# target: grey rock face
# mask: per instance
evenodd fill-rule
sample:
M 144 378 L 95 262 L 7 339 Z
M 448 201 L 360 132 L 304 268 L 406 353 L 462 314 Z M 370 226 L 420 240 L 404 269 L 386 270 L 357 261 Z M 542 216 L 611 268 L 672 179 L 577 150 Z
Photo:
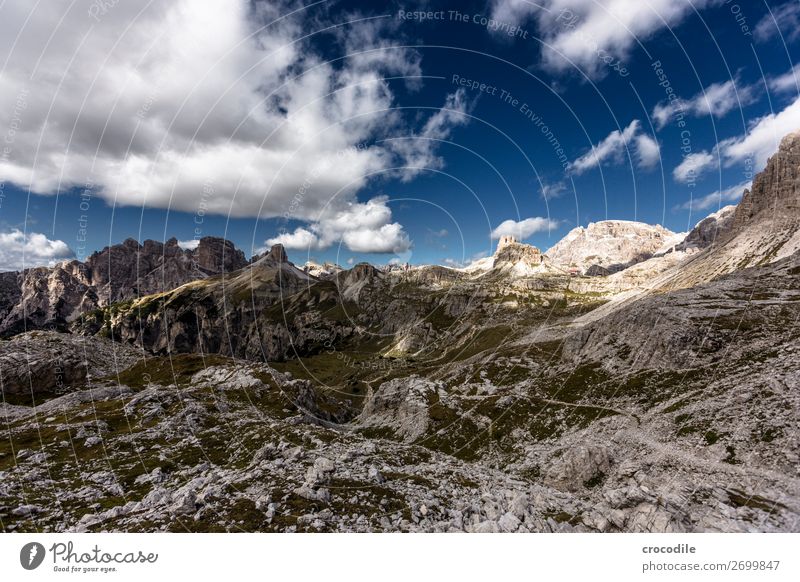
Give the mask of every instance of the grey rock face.
M 21 286 L 19 273 L 13 272 L 2 272 L 0 275 L 0 321 L 4 320 L 9 312 L 19 301 L 21 297 Z
M 682 242 L 676 246 L 676 250 L 684 250 L 697 248 L 702 249 L 707 247 L 720 240 L 732 229 L 736 210 L 736 206 L 730 206 L 725 207 L 703 219 L 693 228 Z
M 272 247 L 267 255 L 267 258 L 273 261 L 280 263 L 288 263 L 288 258 L 284 248 L 282 244 L 277 244 L 272 246 Z
M 611 272 L 617 271 L 650 258 L 659 251 L 679 242 L 681 237 L 661 226 L 629 221 L 609 220 L 589 224 L 587 227 L 577 227 L 546 252 L 547 257 L 558 265 L 576 268 L 583 272 L 592 267 L 601 267 Z
M 714 244 L 703 249 L 673 267 L 657 280 L 658 287 L 663 291 L 692 287 L 742 270 L 749 267 L 756 267 L 784 259 L 800 252 L 800 131 L 785 136 L 778 152 L 770 158 L 764 170 L 754 177 L 752 191 L 746 191 L 731 220 L 729 210 L 723 209 L 720 216 L 711 215 L 713 220 L 721 220 L 721 232 Z M 714 222 L 708 224 L 713 232 Z
M 795 326 L 790 323 L 800 316 L 800 283 L 795 273 L 800 267 L 800 255 L 796 255 L 757 269 L 748 269 L 728 275 L 714 282 L 668 293 L 646 296 L 567 336 L 564 341 L 563 356 L 574 361 L 601 361 L 611 370 L 655 368 L 684 369 L 712 363 L 720 358 L 753 357 L 772 346 L 795 341 Z
M 343 286 L 349 286 L 364 281 L 371 281 L 381 276 L 380 272 L 372 265 L 368 263 L 359 263 L 349 270 L 341 272 L 337 278 Z
M 88 373 L 80 353 L 69 350 L 62 350 L 63 346 L 52 346 L 36 341 L 31 342 L 31 337 L 17 336 L 13 341 L 0 343 L 0 375 L 2 379 L 2 389 L 5 394 L 18 395 L 63 392 L 84 383 Z
M 9 279 L 14 275 L 17 288 L 11 303 L 4 305 L 5 316 L 0 324 L 0 335 L 8 336 L 28 330 L 49 327 L 55 329 L 65 329 L 66 323 L 84 310 L 89 310 L 97 307 L 98 299 L 95 290 L 90 284 L 83 264 L 76 261 L 70 261 L 51 268 L 42 267 L 27 270 L 23 272 L 6 274 Z
M 29 332 L 15 336 L 12 340 L 0 342 L 0 377 L 4 394 L 21 396 L 49 394 L 61 394 L 84 386 L 90 382 L 130 366 L 139 354 L 135 349 L 117 344 L 103 338 L 90 337 L 84 338 L 67 334 L 51 332 Z
M 751 223 L 760 219 L 773 219 L 779 221 L 787 220 L 796 223 L 800 217 L 800 131 L 795 131 L 782 139 L 778 152 L 770 158 L 764 170 L 755 176 L 751 190 L 746 190 L 736 210 L 733 229 L 740 229 Z
M 501 268 L 505 264 L 513 265 L 522 262 L 534 268 L 545 261 L 543 254 L 535 247 L 521 243 L 509 242 L 504 245 L 499 247 L 495 255 L 494 268 Z
M 314 261 L 308 261 L 302 266 L 305 273 L 317 278 L 327 280 L 333 278 L 335 275 L 344 270 L 342 267 L 334 263 L 326 262 L 324 264 L 320 264 Z
M 72 329 L 84 335 L 104 334 L 125 343 L 138 345 L 155 354 L 182 353 L 216 353 L 258 360 L 284 359 L 305 351 L 307 345 L 317 345 L 329 339 L 337 339 L 352 333 L 352 325 L 347 321 L 323 318 L 320 311 L 308 308 L 337 304 L 327 296 L 336 293 L 335 286 L 328 282 L 329 289 L 309 288 L 316 280 L 287 262 L 280 262 L 264 257 L 229 277 L 199 280 L 166 293 L 142 298 L 127 305 L 117 306 L 106 313 L 88 314 L 75 322 Z
M 191 281 L 238 270 L 247 265 L 244 254 L 228 241 L 213 237 L 203 237 L 193 250 L 183 250 L 174 238 L 165 243 L 149 240 L 142 244 L 130 239 L 91 255 L 85 262 L 69 261 L 50 268 L 45 267 L 30 269 L 20 273 L 3 273 L 0 277 L 0 297 L 3 301 L 0 311 L 0 336 L 8 336 L 30 329 L 52 328 L 63 330 L 81 314 L 110 304 L 172 289 Z
M 377 427 L 390 430 L 406 441 L 411 442 L 423 435 L 428 429 L 430 422 L 430 403 L 433 398 L 438 398 L 437 385 L 427 379 L 412 376 L 389 381 L 381 385 L 374 394 L 370 394 L 357 421 L 361 427 Z
M 549 485 L 561 490 L 574 491 L 589 487 L 600 485 L 606 474 L 610 473 L 610 455 L 608 449 L 602 446 L 585 446 L 581 445 L 574 448 L 567 449 L 554 465 L 550 468 L 545 480 Z
M 178 246 L 178 241 L 173 238 L 164 243 L 148 240 L 141 245 L 131 238 L 121 244 L 112 246 L 90 256 L 86 262 L 87 282 L 97 290 L 100 305 L 107 305 L 114 302 L 169 290 L 193 280 L 240 269 L 247 265 L 244 254 L 235 248 L 230 241 L 214 237 L 203 237 L 194 250 L 184 250 Z
M 190 251 L 190 260 L 194 262 L 198 270 L 209 275 L 215 275 L 232 272 L 241 269 L 248 263 L 243 252 L 235 247 L 231 241 L 216 237 L 203 237 L 196 248 Z M 167 244 L 172 243 L 173 238 Z

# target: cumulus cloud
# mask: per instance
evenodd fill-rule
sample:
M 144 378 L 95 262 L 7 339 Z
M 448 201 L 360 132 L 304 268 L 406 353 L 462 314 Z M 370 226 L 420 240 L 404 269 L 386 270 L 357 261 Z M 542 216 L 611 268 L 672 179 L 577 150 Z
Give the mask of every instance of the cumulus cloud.
M 734 109 L 739 109 L 754 102 L 758 96 L 758 91 L 755 86 L 743 85 L 737 86 L 737 81 L 730 80 L 722 83 L 714 83 L 705 88 L 690 99 L 676 99 L 658 104 L 653 108 L 652 117 L 656 124 L 657 129 L 662 129 L 676 113 L 681 113 L 697 117 L 710 116 L 721 118 Z
M 550 70 L 563 71 L 578 65 L 587 75 L 600 76 L 609 70 L 607 63 L 609 59 L 624 60 L 636 45 L 664 27 L 674 27 L 695 9 L 703 8 L 714 0 L 553 0 L 494 0 L 492 14 L 495 19 L 512 24 L 522 24 L 529 21 L 534 23 L 540 35 L 547 44 L 542 46 L 542 64 Z
M 323 212 L 347 211 L 373 174 L 404 163 L 441 165 L 431 141 L 411 139 L 401 153 L 383 141 L 387 136 L 412 134 L 436 137 L 447 136 L 451 126 L 465 122 L 457 114 L 463 95 L 452 95 L 445 110 L 413 120 L 394 109 L 395 95 L 385 76 L 419 75 L 419 54 L 409 49 L 377 50 L 358 55 L 353 53 L 385 48 L 381 26 L 373 20 L 345 25 L 338 31 L 326 33 L 325 41 L 338 42 L 347 58 L 333 63 L 324 60 L 310 40 L 301 38 L 316 30 L 314 18 L 302 9 L 287 16 L 297 5 L 289 0 L 253 3 L 243 0 L 154 0 L 146 5 L 119 1 L 97 21 L 87 15 L 90 0 L 44 8 L 19 0 L 5 2 L 0 27 L 0 45 L 9 58 L 0 80 L 0 126 L 8 126 L 15 109 L 21 110 L 12 155 L 0 162 L 0 178 L 40 194 L 51 194 L 92 183 L 98 196 L 114 203 L 245 217 L 284 217 L 313 222 Z M 379 231 L 384 246 L 401 234 L 391 227 Z M 365 241 L 353 234 L 353 246 L 366 246 Z
M 491 239 L 498 239 L 504 236 L 510 235 L 521 241 L 539 232 L 549 231 L 558 227 L 558 221 L 542 217 L 531 217 L 519 221 L 515 221 L 511 219 L 506 220 L 496 227 L 491 234 Z
M 354 252 L 375 253 L 404 253 L 410 249 L 410 242 L 401 225 L 396 223 L 382 225 L 378 228 L 372 229 L 365 228 L 352 230 L 344 233 L 342 239 L 348 249 Z
M 652 168 L 658 161 L 660 157 L 660 148 L 655 140 L 641 131 L 641 124 L 639 120 L 634 120 L 623 130 L 615 130 L 610 133 L 589 151 L 575 160 L 570 165 L 570 169 L 574 174 L 579 175 L 604 163 L 619 164 L 624 161 L 626 151 L 633 148 L 636 154 L 637 166 L 642 169 Z
M 380 195 L 364 203 L 350 202 L 345 207 L 326 211 L 307 227 L 299 227 L 290 233 L 283 233 L 267 241 L 267 245 L 282 244 L 288 249 L 303 250 L 325 250 L 336 244 L 342 244 L 348 249 L 354 252 L 375 253 L 402 253 L 410 250 L 411 242 L 401 224 L 392 221 L 392 213 L 388 205 L 388 198 Z
M 754 36 L 757 41 L 762 42 L 766 42 L 777 36 L 782 36 L 784 41 L 793 42 L 800 36 L 800 4 L 795 0 L 790 0 L 782 5 L 770 10 L 770 12 L 763 17 L 754 28 Z
M 323 248 L 328 248 L 332 242 L 324 247 L 320 243 L 319 237 L 313 232 L 303 227 L 299 227 L 290 233 L 283 233 L 273 238 L 267 240 L 267 245 L 281 244 L 288 249 L 293 250 L 316 250 Z
M 673 170 L 673 177 L 677 182 L 686 183 L 695 182 L 707 170 L 714 166 L 718 158 L 707 151 L 701 151 L 690 154 L 684 157 L 683 161 Z
M 46 235 L 39 233 L 25 233 L 18 229 L 13 229 L 8 232 L 0 232 L 0 271 L 15 271 L 38 266 L 51 266 L 60 261 L 74 257 L 74 253 L 66 243 L 60 240 L 51 240 Z
M 794 66 L 791 70 L 781 75 L 775 77 L 771 77 L 768 81 L 768 85 L 771 90 L 776 93 L 793 93 L 800 94 L 800 64 Z
M 681 205 L 682 209 L 690 210 L 705 211 L 714 208 L 720 208 L 725 205 L 738 202 L 742 196 L 745 189 L 751 188 L 751 181 L 745 181 L 725 189 L 716 191 L 702 197 L 688 201 Z

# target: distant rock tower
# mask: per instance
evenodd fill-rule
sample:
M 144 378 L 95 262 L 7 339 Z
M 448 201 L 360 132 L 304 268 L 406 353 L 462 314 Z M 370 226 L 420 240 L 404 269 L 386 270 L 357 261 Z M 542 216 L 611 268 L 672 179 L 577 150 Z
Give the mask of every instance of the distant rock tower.
M 497 248 L 497 252 L 498 251 L 507 246 L 511 244 L 514 244 L 518 242 L 516 238 L 512 235 L 505 235 L 500 237 Z
M 276 262 L 281 263 L 288 263 L 288 257 L 286 253 L 283 245 L 279 243 L 272 246 L 269 252 L 266 256 L 270 259 Z

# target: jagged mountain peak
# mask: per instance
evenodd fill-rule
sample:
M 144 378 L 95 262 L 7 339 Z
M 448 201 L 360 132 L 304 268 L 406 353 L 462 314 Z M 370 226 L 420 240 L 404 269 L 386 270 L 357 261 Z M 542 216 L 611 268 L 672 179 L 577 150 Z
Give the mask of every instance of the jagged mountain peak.
M 793 222 L 800 220 L 800 130 L 784 136 L 777 152 L 769 159 L 764 170 L 756 175 L 750 189 L 745 190 L 742 199 L 737 208 L 734 220 L 734 230 L 740 230 L 751 224 L 760 220 L 773 220 Z
M 342 273 L 347 281 L 357 282 L 366 280 L 368 281 L 380 277 L 380 272 L 376 267 L 369 263 L 365 262 L 362 262 L 355 265 L 353 268 Z
M 626 220 L 605 220 L 574 228 L 566 236 L 547 251 L 545 255 L 556 264 L 568 268 L 572 268 L 584 273 L 593 268 L 601 268 L 610 272 L 618 271 L 647 259 L 659 252 L 680 242 L 684 235 L 675 233 L 661 226 Z
M 313 260 L 308 260 L 303 266 L 303 270 L 310 275 L 318 278 L 325 279 L 332 277 L 344 270 L 340 265 L 327 261 L 321 264 Z
M 209 236 L 199 239 L 195 248 L 182 249 L 175 238 L 163 242 L 149 239 L 142 242 L 129 238 L 118 244 L 108 246 L 92 254 L 83 262 L 75 260 L 60 263 L 52 267 L 42 267 L 4 275 L 4 296 L 9 299 L 0 307 L 0 335 L 9 335 L 47 325 L 62 329 L 82 313 L 117 302 L 170 290 L 192 281 L 241 269 L 249 264 L 243 253 L 230 240 Z
M 561 270 L 556 268 L 546 256 L 535 246 L 514 241 L 511 241 L 499 246 L 493 258 L 492 273 L 508 276 L 512 279 L 525 278 L 548 274 L 560 274 Z
M 267 255 L 267 258 L 276 262 L 283 263 L 289 262 L 287 254 L 283 245 L 281 244 L 274 244 L 271 248 Z
M 736 205 L 728 205 L 700 220 L 679 245 L 676 246 L 676 250 L 687 250 L 695 248 L 700 249 L 707 247 L 721 239 L 732 227 L 736 209 Z
M 498 247 L 494 255 L 495 262 L 493 266 L 497 267 L 505 263 L 515 263 L 521 261 L 525 261 L 531 264 L 541 264 L 544 260 L 544 255 L 537 247 L 519 242 L 513 241 Z

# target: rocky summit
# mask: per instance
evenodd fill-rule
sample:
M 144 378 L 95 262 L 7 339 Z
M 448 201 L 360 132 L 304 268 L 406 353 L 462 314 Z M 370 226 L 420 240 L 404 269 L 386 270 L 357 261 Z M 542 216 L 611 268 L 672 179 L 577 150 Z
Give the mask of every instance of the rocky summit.
M 685 235 L 634 222 L 604 221 L 574 230 L 546 253 L 505 236 L 494 255 L 461 269 L 433 266 L 378 267 L 363 262 L 349 269 L 309 262 L 298 268 L 279 244 L 248 262 L 229 242 L 205 238 L 191 251 L 166 243 L 125 241 L 86 260 L 0 276 L 4 340 L 0 345 L 3 441 L 0 445 L 0 524 L 5 531 L 125 531 L 728 532 L 800 530 L 800 444 L 796 430 L 800 402 L 800 207 L 800 133 L 788 136 L 738 206 L 718 210 Z
M 650 258 L 660 251 L 665 251 L 683 240 L 684 235 L 674 233 L 665 228 L 632 221 L 608 220 L 589 224 L 586 228 L 578 227 L 569 232 L 564 238 L 547 251 L 548 258 L 557 263 L 576 269 L 583 274 L 607 274 L 621 270 Z
M 92 254 L 84 261 L 66 261 L 51 268 L 45 267 L 28 269 L 21 272 L 0 274 L 0 336 L 8 336 L 32 329 L 53 328 L 64 330 L 75 318 L 93 309 L 175 288 L 187 282 L 239 270 L 248 264 L 243 252 L 239 250 L 229 241 L 214 237 L 205 237 L 198 240 L 194 249 L 182 249 L 175 237 L 164 243 L 148 240 L 141 244 L 131 238 Z

